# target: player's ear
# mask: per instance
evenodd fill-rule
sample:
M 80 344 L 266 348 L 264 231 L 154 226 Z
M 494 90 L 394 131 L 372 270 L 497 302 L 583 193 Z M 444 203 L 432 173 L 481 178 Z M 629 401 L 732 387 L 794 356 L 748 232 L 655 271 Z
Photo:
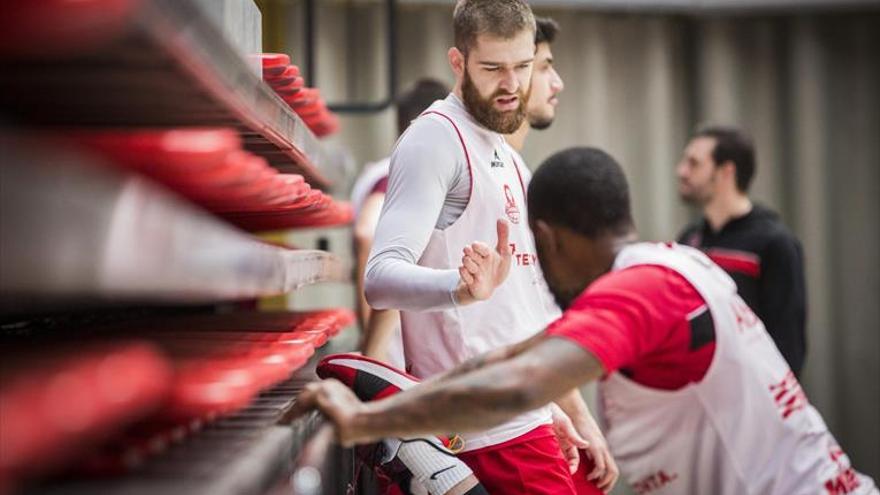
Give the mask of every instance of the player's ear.
M 721 173 L 725 175 L 726 178 L 735 182 L 736 174 L 736 167 L 735 163 L 731 160 L 727 160 L 721 164 L 718 168 Z
M 464 54 L 456 47 L 451 47 L 448 51 L 448 60 L 451 67 L 457 79 L 458 78 L 462 78 L 465 70 L 465 63 L 466 63 Z

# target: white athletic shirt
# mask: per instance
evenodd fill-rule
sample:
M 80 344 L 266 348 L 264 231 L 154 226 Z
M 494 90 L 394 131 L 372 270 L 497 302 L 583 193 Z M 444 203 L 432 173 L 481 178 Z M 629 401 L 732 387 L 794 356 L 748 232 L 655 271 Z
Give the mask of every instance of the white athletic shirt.
M 799 384 L 760 321 L 737 294 L 734 280 L 698 250 L 675 244 L 640 243 L 624 248 L 615 260 L 614 271 L 645 264 L 659 265 L 675 270 L 691 283 L 707 304 L 713 319 L 717 350 L 703 380 L 672 392 L 640 386 L 617 371 L 599 383 L 606 437 L 621 470 L 637 494 L 790 495 L 878 493 L 871 479 L 852 470 L 849 460 L 827 429 L 819 413 L 810 405 Z
M 365 282 L 368 301 L 374 307 L 380 309 L 438 310 L 453 307 L 452 293 L 458 284 L 459 276 L 456 270 L 442 271 L 424 269 L 416 264 L 434 229 L 445 229 L 459 218 L 467 205 L 470 194 L 471 180 L 467 161 L 455 131 L 450 125 L 431 119 L 416 119 L 399 139 L 407 141 L 405 146 L 395 146 L 391 159 L 391 172 L 384 206 L 365 274 Z M 453 93 L 443 100 L 466 113 L 463 103 Z M 529 170 L 523 167 L 523 179 L 527 185 L 530 175 Z M 394 167 L 399 162 L 407 165 Z
M 405 355 L 412 374 L 420 378 L 426 378 L 454 367 L 467 359 L 532 337 L 558 316 L 538 268 L 534 241 L 528 228 L 523 164 L 501 135 L 490 131 L 476 123 L 454 95 L 434 103 L 402 136 L 392 157 L 389 187 L 368 268 L 367 285 L 368 301 L 401 309 Z M 479 240 L 493 247 L 496 242 L 496 220 L 505 217 L 510 225 L 510 242 L 514 247 L 514 258 L 509 276 L 489 300 L 456 307 L 451 295 L 459 281 L 458 271 L 464 246 Z M 408 167 L 450 168 L 443 160 L 464 160 L 463 173 L 469 176 L 469 198 L 463 211 L 450 225 L 438 229 L 436 221 L 447 197 L 440 191 L 426 199 L 421 190 L 410 189 L 401 179 Z M 549 411 L 543 408 L 522 415 L 496 428 L 475 434 L 464 434 L 466 451 L 507 442 L 551 421 Z M 415 195 L 415 202 L 432 202 L 411 216 L 394 210 L 401 203 L 395 195 Z M 406 256 L 395 259 L 387 255 L 394 243 Z M 381 265 L 390 259 L 395 261 L 389 269 Z M 451 178 L 452 183 L 461 184 L 461 178 Z M 402 157 L 417 157 L 413 163 Z

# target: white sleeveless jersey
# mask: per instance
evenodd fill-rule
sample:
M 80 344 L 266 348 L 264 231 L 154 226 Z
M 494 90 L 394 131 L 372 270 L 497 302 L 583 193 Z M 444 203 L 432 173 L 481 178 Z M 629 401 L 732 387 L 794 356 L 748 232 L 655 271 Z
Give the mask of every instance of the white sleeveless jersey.
M 389 177 L 390 163 L 390 158 L 386 157 L 376 162 L 366 164 L 352 187 L 350 197 L 350 202 L 356 218 L 359 214 L 363 206 L 376 184 L 383 179 Z
M 637 494 L 789 495 L 810 494 L 878 493 L 871 479 L 855 472 L 817 411 L 812 406 L 762 324 L 738 295 L 734 281 L 700 251 L 680 245 L 640 243 L 624 248 L 615 261 L 614 270 L 645 264 L 660 265 L 673 269 L 692 284 L 705 301 L 712 316 L 716 337 L 715 354 L 703 380 L 671 392 L 642 386 L 615 372 L 600 383 L 601 404 L 608 442 L 626 480 Z
M 553 305 L 538 267 L 534 241 L 528 226 L 525 196 L 525 184 L 512 150 L 502 136 L 478 126 L 464 110 L 442 99 L 435 103 L 419 118 L 436 120 L 455 129 L 468 162 L 471 184 L 470 200 L 461 216 L 444 230 L 434 230 L 418 264 L 422 266 L 439 269 L 457 269 L 461 264 L 463 247 L 479 240 L 494 248 L 497 240 L 496 220 L 506 218 L 510 227 L 510 243 L 513 250 L 512 266 L 508 277 L 496 290 L 489 300 L 435 312 L 401 312 L 405 356 L 411 373 L 420 378 L 425 378 L 450 369 L 475 356 L 528 339 L 546 327 L 559 314 L 552 311 Z M 485 432 L 464 436 L 466 451 L 506 442 L 550 421 L 549 409 L 543 408 L 519 416 L 509 422 Z

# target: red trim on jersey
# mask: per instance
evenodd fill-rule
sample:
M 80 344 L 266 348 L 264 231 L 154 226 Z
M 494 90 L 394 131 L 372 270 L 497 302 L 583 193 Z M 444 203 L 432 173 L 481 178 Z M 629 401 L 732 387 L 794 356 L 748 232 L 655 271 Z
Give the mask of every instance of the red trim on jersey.
M 639 265 L 608 273 L 593 283 L 574 301 L 569 309 L 546 329 L 546 335 L 567 338 L 583 348 L 599 360 L 607 374 L 620 371 L 632 380 L 644 386 L 666 390 L 674 390 L 702 379 L 714 356 L 715 344 L 714 339 L 692 350 L 691 346 L 693 335 L 691 325 L 702 312 L 696 311 L 706 303 L 693 286 L 682 276 L 670 268 L 657 265 Z
M 389 176 L 385 175 L 377 180 L 372 187 L 370 191 L 369 195 L 378 194 L 386 194 L 387 192 L 389 181 Z
M 470 178 L 470 182 L 468 204 L 469 205 L 471 199 L 474 186 L 474 177 L 471 163 L 465 142 L 461 133 L 457 125 L 452 118 L 442 113 L 435 110 L 430 110 L 423 113 L 422 115 L 435 114 L 444 118 L 450 122 L 457 134 L 463 149 L 468 167 L 468 170 Z
M 708 257 L 726 271 L 742 273 L 755 278 L 759 277 L 761 273 L 760 257 L 753 253 L 729 249 L 711 248 L 706 251 Z
M 527 191 L 519 169 L 519 165 L 517 163 L 516 159 L 512 156 L 511 155 L 511 159 L 514 165 L 515 170 L 517 173 L 522 190 L 524 199 L 527 199 Z

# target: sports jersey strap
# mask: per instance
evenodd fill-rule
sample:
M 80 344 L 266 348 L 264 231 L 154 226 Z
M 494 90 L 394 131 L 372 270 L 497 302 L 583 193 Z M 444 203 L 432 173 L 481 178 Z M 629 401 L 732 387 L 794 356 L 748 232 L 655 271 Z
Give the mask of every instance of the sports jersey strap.
M 422 115 L 435 114 L 447 120 L 453 127 L 459 139 L 465 156 L 470 178 L 470 183 L 468 199 L 468 204 L 472 196 L 474 185 L 474 178 L 471 161 L 469 155 L 464 139 L 457 125 L 452 118 L 441 112 L 434 110 L 428 110 L 421 114 Z
M 527 191 L 523 181 L 521 172 L 520 171 L 520 166 L 517 162 L 516 158 L 511 155 L 511 159 L 513 163 L 516 172 L 523 192 L 523 197 L 527 199 Z

